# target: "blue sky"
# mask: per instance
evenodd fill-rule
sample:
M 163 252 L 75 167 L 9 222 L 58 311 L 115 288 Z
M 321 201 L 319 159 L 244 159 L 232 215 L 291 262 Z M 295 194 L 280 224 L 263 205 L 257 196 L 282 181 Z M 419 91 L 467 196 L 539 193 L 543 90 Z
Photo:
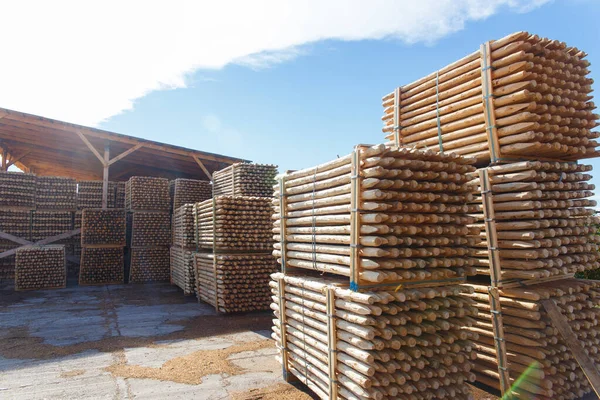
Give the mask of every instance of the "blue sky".
M 381 97 L 400 85 L 409 83 L 479 48 L 480 43 L 522 30 L 563 41 L 588 52 L 594 80 L 599 83 L 600 53 L 600 0 L 422 0 L 418 1 L 386 0 L 343 0 L 290 2 L 273 0 L 205 2 L 168 2 L 169 6 L 108 0 L 96 3 L 71 3 L 61 0 L 51 5 L 41 2 L 35 16 L 17 2 L 9 5 L 27 17 L 35 31 L 20 23 L 18 18 L 8 19 L 0 31 L 19 39 L 6 43 L 4 51 L 20 62 L 0 64 L 0 106 L 178 145 L 279 165 L 281 170 L 305 168 L 350 152 L 355 143 L 383 143 Z M 90 16 L 75 19 L 70 13 Z M 30 51 L 27 45 L 36 46 L 38 52 Z
M 600 68 L 600 1 L 556 1 L 526 13 L 517 13 L 504 10 L 483 21 L 468 22 L 464 29 L 431 43 L 407 44 L 395 39 L 353 41 L 328 40 L 307 45 L 301 48 L 301 54 L 292 60 L 260 69 L 239 65 L 230 65 L 220 70 L 200 70 L 189 77 L 190 88 L 154 92 L 136 101 L 133 109 L 99 124 L 102 128 L 198 149 L 241 157 L 258 162 L 278 164 L 281 170 L 307 167 L 350 152 L 354 144 L 382 142 L 381 121 L 382 110 L 380 99 L 399 85 L 413 81 L 477 49 L 482 42 L 521 30 L 564 41 L 588 52 L 593 72 Z M 600 77 L 597 73 L 591 76 L 598 82 Z M 593 161 L 598 169 L 600 163 Z

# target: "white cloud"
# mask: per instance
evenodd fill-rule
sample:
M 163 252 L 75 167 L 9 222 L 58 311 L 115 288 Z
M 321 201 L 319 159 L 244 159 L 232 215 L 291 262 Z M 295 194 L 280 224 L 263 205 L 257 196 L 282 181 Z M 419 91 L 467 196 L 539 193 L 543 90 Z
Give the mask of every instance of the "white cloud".
M 351 40 L 395 38 L 409 43 L 430 42 L 463 28 L 467 21 L 484 19 L 504 8 L 517 12 L 527 12 L 548 0 L 329 0 L 286 1 L 282 0 L 196 1 L 28 1 L 6 1 L 2 9 L 3 20 L 0 29 L 3 56 L 0 65 L 0 106 L 85 124 L 93 125 L 133 107 L 134 101 L 153 91 L 186 87 L 186 77 L 198 69 L 218 69 L 230 63 L 237 63 L 256 69 L 287 61 L 302 54 L 301 45 L 326 39 Z

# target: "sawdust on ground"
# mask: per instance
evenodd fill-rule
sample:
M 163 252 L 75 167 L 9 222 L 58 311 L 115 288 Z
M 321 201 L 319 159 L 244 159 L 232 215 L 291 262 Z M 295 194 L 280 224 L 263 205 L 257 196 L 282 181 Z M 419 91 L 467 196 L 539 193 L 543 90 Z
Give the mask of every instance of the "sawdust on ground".
M 80 370 L 78 370 L 65 371 L 60 374 L 61 379 L 62 378 L 70 378 L 82 375 L 85 373 L 85 370 L 78 369 Z
M 283 399 L 290 400 L 312 400 L 313 397 L 289 384 L 280 383 L 280 384 L 269 386 L 264 388 L 252 389 L 247 391 L 230 393 L 230 400 L 279 400 Z
M 160 347 L 155 342 L 160 341 L 196 339 L 248 331 L 263 330 L 270 330 L 272 323 L 272 315 L 266 313 L 257 315 L 209 316 L 201 316 L 182 321 L 171 321 L 170 324 L 182 326 L 181 330 L 164 335 L 137 337 L 127 337 L 121 336 L 109 337 L 96 341 L 86 342 L 65 346 L 56 346 L 45 343 L 43 338 L 30 335 L 28 328 L 23 327 L 0 330 L 0 357 L 12 359 L 26 359 L 47 360 L 71 355 L 92 350 L 109 353 L 133 347 Z
M 200 350 L 184 356 L 175 358 L 168 361 L 158 368 L 149 367 L 145 367 L 137 365 L 127 365 L 122 362 L 109 366 L 105 370 L 116 376 L 127 378 L 150 379 L 196 385 L 202 383 L 202 378 L 208 375 L 218 374 L 237 375 L 246 371 L 232 363 L 227 358 L 234 354 L 249 351 L 255 351 L 266 348 L 270 348 L 274 346 L 273 341 L 266 339 L 258 341 L 239 343 L 224 349 L 212 350 Z

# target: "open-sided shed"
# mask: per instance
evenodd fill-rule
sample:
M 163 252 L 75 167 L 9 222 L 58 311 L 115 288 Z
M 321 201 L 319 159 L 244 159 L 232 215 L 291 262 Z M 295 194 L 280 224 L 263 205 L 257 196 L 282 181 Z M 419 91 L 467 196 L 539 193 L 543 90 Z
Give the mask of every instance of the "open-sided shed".
M 0 147 L 6 155 L 3 159 L 3 170 L 13 164 L 23 170 L 45 176 L 65 176 L 83 180 L 103 180 L 104 169 L 108 167 L 110 180 L 119 181 L 127 180 L 131 176 L 152 176 L 170 178 L 184 178 L 210 180 L 213 172 L 243 160 L 235 158 L 152 141 L 11 110 L 0 108 Z
M 7 109 L 0 108 L 0 150 L 3 155 L 1 169 L 6 171 L 12 164 L 26 172 L 32 172 L 41 176 L 63 176 L 83 180 L 125 181 L 132 176 L 147 176 L 162 177 L 170 179 L 181 178 L 212 180 L 212 173 L 237 162 L 246 161 L 240 159 L 147 140 Z

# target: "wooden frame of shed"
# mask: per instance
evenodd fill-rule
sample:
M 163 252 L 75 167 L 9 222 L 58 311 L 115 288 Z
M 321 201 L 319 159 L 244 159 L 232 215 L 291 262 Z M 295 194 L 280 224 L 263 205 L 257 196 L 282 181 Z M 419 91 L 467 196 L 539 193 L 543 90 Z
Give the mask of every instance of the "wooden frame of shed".
M 78 180 L 100 180 L 104 181 L 103 204 L 106 208 L 108 181 L 124 181 L 133 176 L 145 176 L 162 177 L 170 179 L 183 178 L 205 180 L 212 180 L 212 173 L 235 163 L 247 161 L 240 159 L 147 140 L 16 111 L 0 108 L 0 151 L 2 155 L 1 171 L 5 171 L 13 165 L 26 172 L 30 172 L 42 176 L 61 176 L 74 178 Z

